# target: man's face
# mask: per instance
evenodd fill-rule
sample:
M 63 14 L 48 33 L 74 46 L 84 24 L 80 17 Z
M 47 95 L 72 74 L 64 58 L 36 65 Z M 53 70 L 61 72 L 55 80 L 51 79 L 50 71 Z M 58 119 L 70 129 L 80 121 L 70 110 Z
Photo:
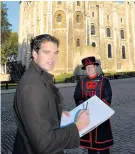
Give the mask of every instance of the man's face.
M 52 42 L 44 42 L 40 44 L 42 45 L 41 46 L 38 53 L 34 51 L 33 52 L 33 57 L 35 62 L 43 69 L 47 71 L 52 71 L 55 66 L 58 55 L 58 49 L 57 44 L 55 44 Z
M 96 73 L 96 65 L 90 65 L 86 66 L 86 69 L 87 75 L 92 76 L 94 76 Z

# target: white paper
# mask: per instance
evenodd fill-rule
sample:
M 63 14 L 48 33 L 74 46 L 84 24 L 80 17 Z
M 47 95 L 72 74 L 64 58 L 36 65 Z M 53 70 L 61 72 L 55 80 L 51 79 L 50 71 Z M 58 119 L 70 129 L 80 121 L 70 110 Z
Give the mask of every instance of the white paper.
M 63 116 L 61 119 L 61 127 L 64 127 L 71 124 L 72 123 L 74 123 L 76 119 L 76 117 L 81 110 L 83 110 L 83 108 L 87 108 L 86 107 L 87 101 L 88 103 L 87 110 L 89 111 L 90 121 L 90 125 L 86 128 L 79 132 L 80 137 L 84 136 L 86 134 L 97 127 L 98 126 L 104 122 L 112 116 L 115 112 L 114 110 L 113 110 L 100 99 L 96 96 L 96 95 L 92 97 L 69 112 L 70 113 L 70 117 Z

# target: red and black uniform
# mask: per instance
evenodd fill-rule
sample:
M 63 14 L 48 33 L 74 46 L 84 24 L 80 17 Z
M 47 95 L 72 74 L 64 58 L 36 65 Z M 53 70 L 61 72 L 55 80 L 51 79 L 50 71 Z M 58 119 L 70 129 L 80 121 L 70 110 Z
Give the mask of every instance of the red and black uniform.
M 95 95 L 99 97 L 101 99 L 108 105 L 110 106 L 112 97 L 112 92 L 110 84 L 108 79 L 100 75 L 96 75 L 92 77 L 88 77 L 88 76 L 78 82 L 75 90 L 74 97 L 75 101 L 77 106 L 85 101 L 91 97 Z M 87 134 L 80 139 L 80 145 L 85 148 L 93 150 L 98 150 L 96 151 L 108 149 L 109 147 L 113 145 L 113 138 L 110 123 L 110 121 L 108 120 L 106 121 L 91 132 Z

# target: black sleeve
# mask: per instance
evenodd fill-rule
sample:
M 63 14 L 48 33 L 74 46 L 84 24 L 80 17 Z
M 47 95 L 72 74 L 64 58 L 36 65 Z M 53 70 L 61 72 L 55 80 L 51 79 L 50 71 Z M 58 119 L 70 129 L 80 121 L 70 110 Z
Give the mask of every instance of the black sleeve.
M 81 85 L 82 80 L 79 80 L 76 86 L 74 94 L 74 99 L 77 106 L 83 102 L 82 94 Z
M 20 111 L 21 113 L 21 117 L 23 121 L 24 126 L 27 131 L 27 133 L 28 137 L 33 149 L 34 149 L 35 153 L 46 154 L 56 153 L 63 150 L 64 149 L 69 148 L 78 147 L 80 142 L 79 139 L 79 135 L 78 130 L 75 124 L 72 124 L 66 127 L 62 128 L 57 128 L 55 127 L 57 126 L 52 123 L 56 121 L 51 121 L 53 113 L 50 112 L 52 111 L 49 106 L 50 102 L 50 100 L 48 97 L 47 93 L 44 92 L 46 91 L 41 91 L 41 88 L 36 86 L 29 86 L 22 92 L 21 97 L 21 107 Z
M 102 94 L 103 92 L 102 99 L 106 104 L 110 106 L 112 98 L 112 91 L 110 83 L 108 79 L 106 78 L 104 78 L 103 83 Z

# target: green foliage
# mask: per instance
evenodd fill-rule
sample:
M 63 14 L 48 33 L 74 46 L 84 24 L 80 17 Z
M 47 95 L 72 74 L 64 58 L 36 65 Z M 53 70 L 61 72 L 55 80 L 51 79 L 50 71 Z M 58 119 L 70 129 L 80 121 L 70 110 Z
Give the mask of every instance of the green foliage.
M 3 63 L 7 61 L 7 58 L 11 55 L 17 55 L 18 49 L 18 34 L 15 32 L 11 32 L 8 39 L 3 43 L 1 53 L 1 60 Z
M 18 84 L 14 83 L 10 83 L 12 84 L 8 84 L 8 89 L 16 89 Z M 6 84 L 1 84 L 0 88 L 1 86 L 1 90 L 5 90 L 6 88 Z
M 58 82 L 64 82 L 66 78 L 69 78 L 74 75 L 72 73 L 68 73 L 66 74 L 56 75 L 55 77 L 55 81 Z
M 1 58 L 1 62 L 4 63 L 5 63 L 10 55 L 16 55 L 18 50 L 18 34 L 14 32 L 11 32 L 10 26 L 11 27 L 12 26 L 8 21 L 7 11 L 8 9 L 6 8 L 6 4 L 3 2 L 1 2 L 1 56 L 0 54 Z
M 9 53 L 11 54 L 15 54 L 16 55 L 18 51 L 18 34 L 16 32 L 12 32 L 10 35 L 9 40 L 9 46 L 10 52 Z
M 1 2 L 1 42 L 2 44 L 6 41 L 9 36 L 11 31 L 10 27 L 12 26 L 8 21 L 7 16 L 7 12 L 8 8 L 7 10 L 6 5 L 4 2 Z

